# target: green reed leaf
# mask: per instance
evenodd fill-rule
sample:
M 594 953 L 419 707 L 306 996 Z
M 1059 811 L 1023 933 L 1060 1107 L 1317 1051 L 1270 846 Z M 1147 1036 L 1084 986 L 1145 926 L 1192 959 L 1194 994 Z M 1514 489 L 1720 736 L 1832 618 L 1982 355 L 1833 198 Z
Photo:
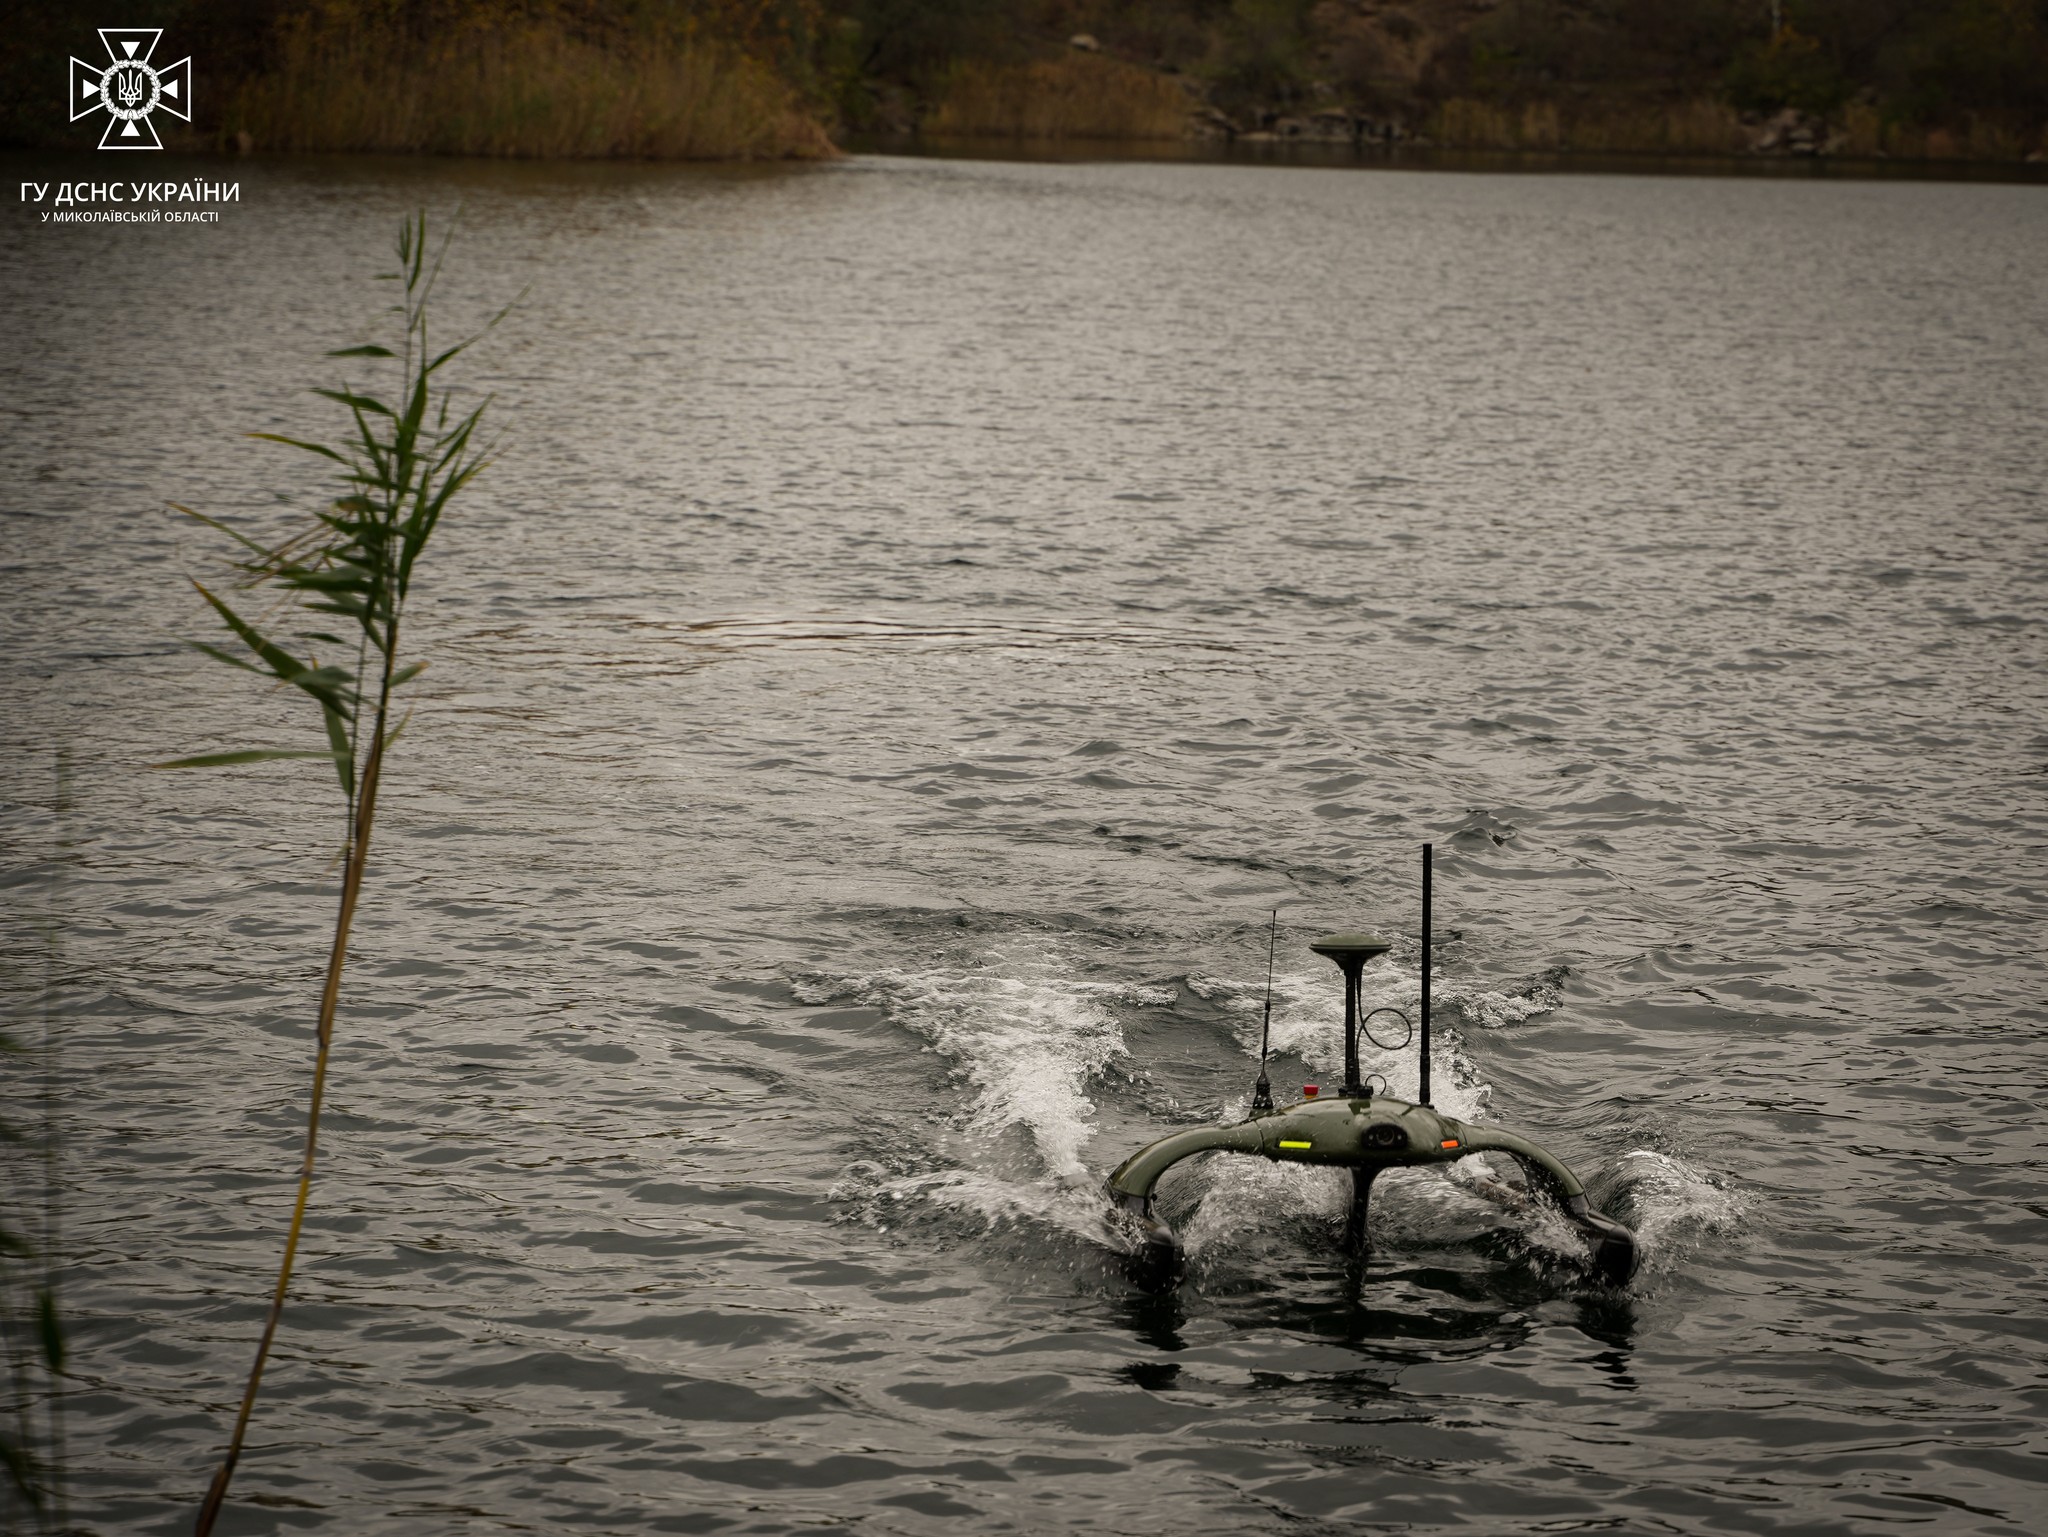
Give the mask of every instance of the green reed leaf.
M 174 502 L 166 504 L 176 511 L 229 536 L 260 556 L 268 558 L 271 552 L 262 545 L 239 531 L 220 521 L 186 506 Z
M 250 438 L 274 442 L 294 447 L 320 455 L 340 463 L 347 463 L 341 454 L 329 447 L 277 434 L 260 432 L 246 434 Z
M 369 412 L 389 417 L 395 416 L 389 407 L 371 397 L 362 396 L 350 392 L 316 388 L 312 393 L 338 402 L 357 412 Z
M 334 666 L 314 667 L 300 661 L 264 637 L 220 599 L 195 580 L 193 585 L 231 628 L 280 680 L 301 688 L 325 705 L 339 710 L 353 718 L 352 700 L 343 693 L 354 684 L 354 675 Z
M 345 797 L 353 805 L 355 796 L 355 774 L 354 747 L 346 728 L 346 722 L 339 712 L 332 708 L 324 708 L 323 720 L 339 782 Z
M 226 603 L 195 580 L 193 585 L 222 618 L 232 631 L 280 678 L 289 681 L 304 669 L 304 665 L 265 638 L 230 608 Z
M 276 760 L 295 759 L 299 760 L 336 758 L 343 755 L 335 751 L 267 749 L 248 749 L 201 755 L 151 764 L 154 769 L 173 769 L 234 766 Z
M 283 586 L 332 603 L 364 603 L 373 599 L 380 584 L 359 574 L 350 572 L 327 573 L 292 573 L 283 578 Z
M 194 641 L 186 641 L 186 645 L 211 657 L 227 665 L 262 675 L 262 669 L 253 666 L 244 660 L 208 644 Z

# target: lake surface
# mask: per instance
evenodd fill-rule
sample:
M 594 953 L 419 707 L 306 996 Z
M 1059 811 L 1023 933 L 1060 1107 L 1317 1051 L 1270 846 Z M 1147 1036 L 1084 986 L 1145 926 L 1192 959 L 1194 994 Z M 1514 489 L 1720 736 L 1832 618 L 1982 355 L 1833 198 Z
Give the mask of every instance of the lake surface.
M 68 1419 L 79 1519 L 102 1533 L 183 1532 L 230 1424 L 288 1211 L 338 833 L 332 787 L 310 765 L 160 775 L 149 761 L 243 743 L 308 745 L 309 714 L 179 646 L 209 630 L 185 581 L 218 553 L 166 500 L 275 532 L 320 489 L 318 472 L 242 433 L 331 434 L 323 351 L 370 337 L 399 217 L 465 206 L 446 281 L 449 326 L 530 290 L 461 378 L 495 393 L 503 456 L 442 532 L 414 609 L 420 711 L 391 768 L 345 1007 L 308 1244 L 224 1533 L 2022 1532 L 2047 1494 L 2048 1210 L 2041 1187 L 2048 896 L 2042 400 L 2048 399 L 2048 196 L 2028 186 L 1466 175 L 1161 164 L 1006 164 L 875 158 L 789 171 L 244 161 L 242 202 L 210 227 L 0 226 L 0 473 L 8 1007 L 32 1035 L 54 978 L 78 1380 Z M 1556 1222 L 1518 1220 L 1440 1171 L 1384 1179 L 1363 1271 L 1338 1255 L 1342 1177 L 1222 1157 L 1177 1171 L 1164 1196 L 1192 1251 L 1177 1295 L 1135 1292 L 1102 1219 L 1101 1174 L 1151 1137 L 1241 1111 L 1254 1074 L 1269 913 L 1278 908 L 1275 1084 L 1330 1081 L 1340 1058 L 1338 974 L 1305 946 L 1331 928 L 1386 930 L 1369 1000 L 1413 1004 L 1420 844 L 1436 843 L 1438 1104 L 1544 1140 L 1644 1239 L 1644 1272 L 1621 1292 L 1585 1281 Z M 1412 1086 L 1413 1054 L 1369 1062 Z

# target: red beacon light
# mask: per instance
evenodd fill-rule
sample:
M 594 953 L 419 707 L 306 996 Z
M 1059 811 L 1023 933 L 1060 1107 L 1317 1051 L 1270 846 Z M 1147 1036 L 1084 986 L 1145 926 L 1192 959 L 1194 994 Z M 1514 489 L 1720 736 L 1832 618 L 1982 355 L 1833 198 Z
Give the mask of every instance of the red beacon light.
M 1315 1084 L 1305 1084 L 1302 1091 L 1304 1099 L 1312 1099 L 1316 1098 L 1319 1092 L 1319 1086 Z

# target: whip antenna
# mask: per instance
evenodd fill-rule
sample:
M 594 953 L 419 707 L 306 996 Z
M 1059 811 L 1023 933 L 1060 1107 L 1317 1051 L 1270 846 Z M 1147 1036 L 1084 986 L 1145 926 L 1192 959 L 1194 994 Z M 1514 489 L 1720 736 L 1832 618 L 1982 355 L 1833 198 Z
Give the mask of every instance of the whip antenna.
M 1277 906 L 1273 911 L 1269 933 L 1269 961 L 1265 992 L 1261 1042 L 1260 1072 L 1256 1081 L 1252 1105 L 1253 1110 L 1273 1109 L 1273 1103 L 1266 1064 L 1269 1050 L 1275 949 L 1277 942 Z
M 1432 950 L 1432 896 L 1433 844 L 1425 843 L 1422 850 L 1420 994 L 1419 1094 L 1418 1099 L 1423 1106 L 1431 1105 L 1430 1066 L 1430 1017 Z

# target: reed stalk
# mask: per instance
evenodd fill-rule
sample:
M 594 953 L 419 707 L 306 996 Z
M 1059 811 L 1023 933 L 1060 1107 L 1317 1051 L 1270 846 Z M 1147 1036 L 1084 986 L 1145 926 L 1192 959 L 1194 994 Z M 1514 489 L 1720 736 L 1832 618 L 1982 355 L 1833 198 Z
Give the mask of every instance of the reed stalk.
M 386 736 L 385 732 L 389 679 L 381 681 L 376 723 L 359 796 L 354 807 L 339 908 L 319 1007 L 315 1059 L 296 1196 L 275 1286 L 227 1450 L 206 1494 L 194 1529 L 198 1537 L 211 1533 L 239 1459 L 265 1367 L 282 1316 L 312 1187 L 320 1122 L 345 959 L 365 867 Z
M 283 589 L 287 613 L 327 627 L 280 636 L 260 630 L 227 600 L 195 580 L 193 585 L 240 646 L 239 652 L 195 642 L 194 647 L 219 662 L 296 687 L 318 705 L 328 743 L 321 749 L 244 748 L 174 760 L 161 768 L 237 766 L 277 759 L 323 759 L 334 769 L 346 805 L 343 877 L 317 1019 L 313 1071 L 294 1204 L 275 1284 L 229 1442 L 197 1515 L 196 1537 L 211 1533 L 235 1472 L 286 1300 L 313 1184 L 322 1112 L 348 945 L 363 886 L 385 756 L 407 723 L 393 720 L 394 696 L 426 663 L 400 663 L 402 621 L 414 569 L 449 503 L 489 462 L 476 433 L 489 400 L 457 415 L 437 374 L 476 340 L 472 337 L 436 353 L 429 344 L 428 302 L 448 245 L 445 237 L 430 259 L 424 213 L 403 223 L 398 241 L 399 271 L 382 277 L 403 284 L 401 348 L 368 345 L 343 349 L 328 356 L 379 360 L 393 367 L 400 389 L 389 401 L 348 387 L 314 392 L 346 408 L 351 426 L 337 447 L 261 433 L 251 435 L 313 453 L 338 465 L 343 493 L 298 534 L 270 548 L 186 506 L 176 510 L 237 540 L 242 553 L 233 566 L 240 589 Z M 352 662 L 320 660 L 321 649 Z

